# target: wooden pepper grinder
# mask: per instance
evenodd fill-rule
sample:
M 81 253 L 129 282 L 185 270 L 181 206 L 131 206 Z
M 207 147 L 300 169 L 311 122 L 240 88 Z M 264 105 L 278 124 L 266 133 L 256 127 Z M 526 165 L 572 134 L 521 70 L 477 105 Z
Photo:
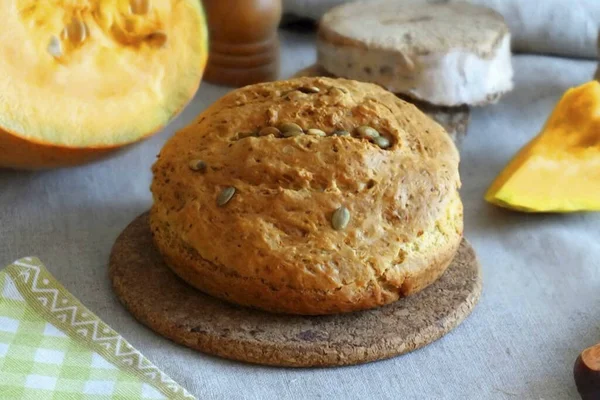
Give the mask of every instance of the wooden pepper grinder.
M 281 0 L 203 0 L 208 20 L 210 45 L 208 63 L 204 78 L 208 82 L 237 87 L 259 82 L 276 80 L 279 72 L 279 44 L 277 30 L 281 17 L 282 11 Z

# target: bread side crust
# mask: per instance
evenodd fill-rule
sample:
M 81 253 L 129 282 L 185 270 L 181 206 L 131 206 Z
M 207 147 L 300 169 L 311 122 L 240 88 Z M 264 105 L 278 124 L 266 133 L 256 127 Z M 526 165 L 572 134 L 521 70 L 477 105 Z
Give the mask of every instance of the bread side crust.
M 382 306 L 419 292 L 437 280 L 444 272 L 454 257 L 462 239 L 462 206 L 459 200 L 451 203 L 445 216 L 437 222 L 431 232 L 425 233 L 420 237 L 437 236 L 434 241 L 418 240 L 406 246 L 418 249 L 418 251 L 407 251 L 403 265 L 389 268 L 385 273 L 375 279 L 365 282 L 356 282 L 331 290 L 298 289 L 287 286 L 274 287 L 265 280 L 241 275 L 204 259 L 193 249 L 188 246 L 166 225 L 157 220 L 152 209 L 150 217 L 153 239 L 169 268 L 190 285 L 208 294 L 231 303 L 261 309 L 269 312 L 306 315 L 320 315 L 358 311 Z M 298 274 L 308 273 L 300 270 Z

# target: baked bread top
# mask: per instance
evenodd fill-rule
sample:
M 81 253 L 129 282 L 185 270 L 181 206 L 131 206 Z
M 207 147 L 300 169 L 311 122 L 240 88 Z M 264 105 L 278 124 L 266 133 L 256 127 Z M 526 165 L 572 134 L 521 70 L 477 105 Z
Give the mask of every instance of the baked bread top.
M 491 9 L 463 2 L 441 2 L 437 0 L 402 0 L 396 1 L 384 0 L 349 2 L 333 8 L 322 17 L 319 26 L 319 36 L 332 43 L 343 45 L 351 45 L 364 48 L 397 51 L 409 57 L 434 53 L 445 53 L 452 50 L 465 50 L 484 58 L 492 56 L 502 40 L 509 32 L 502 15 Z
M 463 138 L 466 135 L 470 118 L 470 111 L 469 107 L 464 105 L 455 107 L 437 106 L 400 94 L 397 95 L 404 100 L 413 104 L 421 111 L 443 127 L 450 136 L 459 148 Z M 296 72 L 293 77 L 317 77 L 321 76 L 330 77 L 335 77 L 321 66 L 317 64 L 313 64 Z
M 177 273 L 185 277 L 190 269 L 217 271 L 225 287 L 217 288 L 199 280 L 190 283 L 213 294 L 240 303 L 276 311 L 306 313 L 324 313 L 372 307 L 397 299 L 404 279 L 430 267 L 432 262 L 447 263 L 458 246 L 462 232 L 462 207 L 457 192 L 460 185 L 457 150 L 444 130 L 413 106 L 376 85 L 341 79 L 307 77 L 248 86 L 229 93 L 203 112 L 196 121 L 176 134 L 166 143 L 153 167 L 151 223 L 159 249 Z M 427 259 L 407 265 L 403 262 L 420 253 L 413 244 L 440 230 L 446 230 L 428 250 Z M 396 294 L 351 306 L 366 291 L 373 291 L 373 284 Z M 344 293 L 344 307 L 325 303 L 328 296 Z M 260 285 L 265 291 L 253 297 L 231 292 L 251 291 Z M 364 126 L 375 128 L 385 140 L 363 138 L 372 132 Z M 287 292 L 300 293 L 295 300 L 285 301 Z M 322 307 L 309 297 L 318 292 Z M 304 130 L 289 130 L 292 123 Z M 194 255 L 183 257 L 178 251 Z

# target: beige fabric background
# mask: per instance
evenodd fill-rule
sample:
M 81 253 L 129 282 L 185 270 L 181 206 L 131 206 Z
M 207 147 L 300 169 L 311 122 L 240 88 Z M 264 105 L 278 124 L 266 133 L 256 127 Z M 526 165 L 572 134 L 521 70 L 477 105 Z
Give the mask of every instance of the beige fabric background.
M 520 52 L 544 53 L 575 57 L 596 58 L 596 41 L 600 24 L 600 0 L 466 0 L 473 3 L 490 7 L 501 13 L 505 18 L 513 36 L 513 48 Z M 285 12 L 317 19 L 330 7 L 351 0 L 283 0 Z M 439 0 L 387 0 L 417 3 L 424 2 L 439 2 Z M 440 0 L 442 1 L 461 1 L 463 0 Z
M 494 106 L 473 110 L 472 121 L 461 152 L 462 195 L 465 206 L 465 233 L 477 251 L 483 267 L 484 288 L 480 303 L 465 323 L 440 340 L 423 349 L 401 357 L 360 366 L 330 369 L 280 369 L 248 365 L 207 356 L 174 344 L 141 326 L 126 312 L 113 295 L 107 275 L 107 262 L 114 239 L 131 220 L 150 207 L 150 166 L 166 139 L 229 89 L 203 83 L 191 106 L 161 133 L 104 161 L 78 168 L 41 172 L 0 171 L 0 265 L 5 265 L 22 256 L 38 255 L 62 284 L 170 376 L 202 399 L 251 399 L 262 400 L 299 399 L 479 399 L 557 400 L 578 399 L 572 377 L 572 364 L 580 351 L 600 340 L 600 214 L 528 215 L 508 212 L 490 206 L 482 200 L 485 189 L 520 146 L 534 136 L 564 90 L 591 78 L 596 62 L 534 56 L 516 56 L 515 60 L 515 90 Z M 283 77 L 315 61 L 314 35 L 283 33 Z

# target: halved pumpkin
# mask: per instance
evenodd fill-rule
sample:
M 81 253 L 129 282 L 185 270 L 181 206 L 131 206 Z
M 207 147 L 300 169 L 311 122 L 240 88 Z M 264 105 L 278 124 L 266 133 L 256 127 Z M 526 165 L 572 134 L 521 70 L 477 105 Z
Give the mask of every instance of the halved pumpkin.
M 530 212 L 570 212 L 588 210 L 600 210 L 600 82 L 592 81 L 581 86 L 568 90 L 559 102 L 539 135 L 519 152 L 492 184 L 485 196 L 487 201 L 503 207 Z
M 157 131 L 171 120 L 192 98 L 201 80 L 208 53 L 206 21 L 199 0 L 13 0 L 0 3 L 0 166 L 31 169 L 72 165 L 91 160 L 114 149 L 139 140 Z

